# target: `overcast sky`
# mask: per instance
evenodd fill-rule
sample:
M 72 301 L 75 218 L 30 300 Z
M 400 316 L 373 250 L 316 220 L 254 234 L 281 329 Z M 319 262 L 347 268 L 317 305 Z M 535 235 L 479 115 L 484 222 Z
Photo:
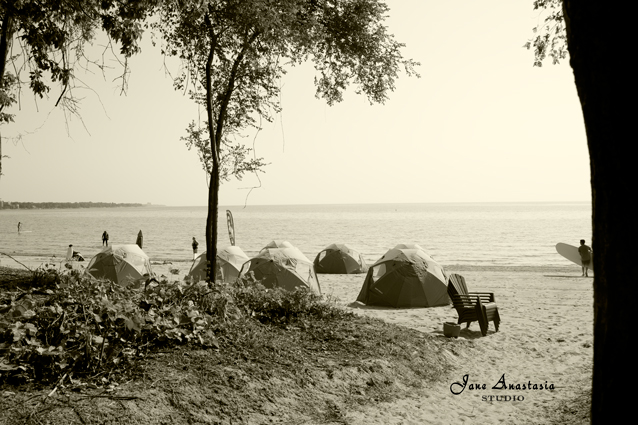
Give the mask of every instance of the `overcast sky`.
M 406 45 L 403 56 L 420 62 L 420 79 L 401 75 L 387 104 L 370 106 L 367 99 L 350 91 L 341 104 L 331 107 L 315 97 L 312 66 L 296 67 L 281 81 L 283 110 L 274 123 L 264 123 L 263 131 L 245 138 L 269 164 L 259 181 L 253 176 L 224 184 L 221 193 L 221 205 L 243 205 L 250 186 L 259 186 L 248 197 L 248 204 L 290 204 L 428 202 L 589 201 L 590 197 L 590 171 L 583 120 L 572 73 L 567 61 L 557 66 L 532 67 L 533 53 L 523 48 L 539 18 L 530 1 L 488 0 L 427 1 L 423 0 L 390 0 L 389 32 Z M 126 202 L 172 205 L 206 205 L 207 197 L 206 179 L 195 151 L 188 151 L 181 139 L 189 122 L 199 116 L 198 108 L 181 93 L 174 91 L 158 50 L 145 40 L 142 54 L 132 59 L 128 95 L 120 96 L 114 76 L 76 74 L 94 90 L 74 91 L 81 100 L 82 122 L 76 118 L 66 120 L 62 111 L 52 105 L 58 93 L 53 89 L 50 102 L 37 100 L 25 92 L 14 124 L 3 126 L 4 173 L 0 181 L 0 199 L 5 201 Z

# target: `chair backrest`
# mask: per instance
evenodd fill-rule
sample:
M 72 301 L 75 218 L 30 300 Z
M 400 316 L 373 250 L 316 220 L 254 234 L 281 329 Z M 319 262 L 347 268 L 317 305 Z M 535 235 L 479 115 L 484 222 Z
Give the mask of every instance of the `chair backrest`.
M 452 273 L 454 274 L 450 274 L 448 281 L 448 294 L 452 300 L 456 295 L 467 295 L 468 293 L 467 285 L 463 276 L 458 274 Z

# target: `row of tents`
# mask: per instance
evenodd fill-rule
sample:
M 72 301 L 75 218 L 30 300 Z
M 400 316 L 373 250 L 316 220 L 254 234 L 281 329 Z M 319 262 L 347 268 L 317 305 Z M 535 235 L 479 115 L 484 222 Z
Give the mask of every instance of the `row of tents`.
M 251 259 L 238 246 L 230 246 L 217 251 L 217 281 L 232 282 L 242 276 L 259 282 L 268 288 L 278 287 L 288 290 L 306 288 L 320 295 L 322 290 L 316 273 L 336 273 L 340 274 L 367 273 L 357 300 L 368 305 L 382 305 L 396 307 L 429 307 L 450 304 L 447 292 L 447 274 L 443 267 L 436 262 L 418 245 L 399 244 L 385 253 L 379 260 L 369 267 L 360 253 L 344 244 L 331 244 L 317 255 L 314 261 L 310 261 L 302 252 L 287 241 L 272 241 Z M 139 279 L 146 275 L 153 275 L 148 257 L 137 244 L 108 246 L 88 263 L 87 271 L 95 277 L 109 279 L 117 283 Z M 194 260 L 188 275 L 194 282 L 205 279 L 207 263 L 205 252 Z

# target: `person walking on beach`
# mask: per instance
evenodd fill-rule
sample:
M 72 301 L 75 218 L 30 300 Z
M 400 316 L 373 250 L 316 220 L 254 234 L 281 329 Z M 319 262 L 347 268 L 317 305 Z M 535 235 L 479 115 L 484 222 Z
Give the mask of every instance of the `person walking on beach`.
M 198 243 L 195 237 L 193 237 L 192 240 L 193 258 L 194 259 L 195 259 L 198 251 Z
M 592 249 L 585 244 L 585 240 L 581 238 L 580 242 L 580 246 L 578 249 L 581 258 L 582 268 L 582 276 L 588 277 L 588 269 L 590 265 L 591 259 Z
M 102 235 L 103 247 L 104 245 L 108 246 L 108 244 L 109 236 L 106 230 L 105 230 Z

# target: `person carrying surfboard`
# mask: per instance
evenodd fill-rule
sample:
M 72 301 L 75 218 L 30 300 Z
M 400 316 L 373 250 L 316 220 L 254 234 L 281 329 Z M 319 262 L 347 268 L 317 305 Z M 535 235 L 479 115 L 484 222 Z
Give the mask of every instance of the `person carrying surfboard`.
M 591 259 L 592 249 L 585 244 L 585 240 L 581 238 L 580 242 L 580 246 L 578 249 L 581 258 L 582 270 L 582 276 L 588 277 L 588 270 L 590 265 Z

